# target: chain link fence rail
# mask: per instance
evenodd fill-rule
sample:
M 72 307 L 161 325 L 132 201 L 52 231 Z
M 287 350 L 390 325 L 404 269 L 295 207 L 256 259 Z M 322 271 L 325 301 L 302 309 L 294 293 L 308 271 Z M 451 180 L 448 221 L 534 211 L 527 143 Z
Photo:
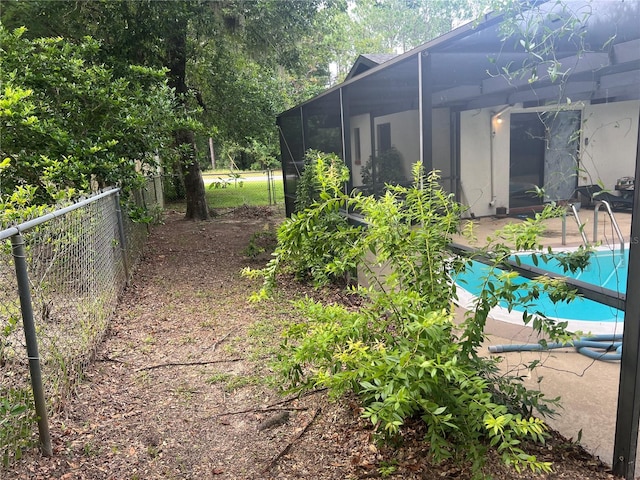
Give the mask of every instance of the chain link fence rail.
M 18 225 L 0 231 L 0 369 L 0 460 L 5 467 L 19 459 L 24 449 L 39 443 L 44 455 L 51 454 L 51 446 L 48 434 L 47 415 L 68 408 L 72 393 L 108 329 L 109 320 L 115 311 L 120 294 L 128 282 L 131 270 L 139 259 L 148 233 L 148 223 L 133 220 L 130 216 L 121 212 L 119 189 L 111 189 L 33 220 L 27 217 Z M 130 200 L 157 216 L 162 208 L 162 189 L 150 178 L 146 187 Z

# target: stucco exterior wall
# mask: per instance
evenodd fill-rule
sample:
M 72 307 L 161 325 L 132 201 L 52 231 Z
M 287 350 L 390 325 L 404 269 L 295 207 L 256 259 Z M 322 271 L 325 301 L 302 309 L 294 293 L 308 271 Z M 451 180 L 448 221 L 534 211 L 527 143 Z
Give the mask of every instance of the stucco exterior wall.
M 370 115 L 366 114 L 354 116 L 349 119 L 350 124 L 351 148 L 351 156 L 352 162 L 351 171 L 353 186 L 355 187 L 363 185 L 362 178 L 362 168 L 367 162 L 372 153 L 371 146 Z M 356 128 L 359 128 L 360 134 L 361 165 L 356 164 L 355 154 L 356 150 L 355 145 L 355 137 L 354 132 Z
M 487 109 L 474 110 L 461 112 L 460 123 L 460 134 L 461 203 L 469 207 L 468 213 L 477 216 L 484 216 L 494 214 L 496 209 L 489 204 L 493 201 L 491 193 L 491 131 L 491 110 Z M 508 170 L 508 165 L 496 171 L 494 162 L 494 172 L 499 171 L 502 178 L 502 183 L 506 184 L 506 200 L 508 200 L 508 174 L 504 176 Z M 508 161 L 508 152 L 499 154 L 494 150 L 494 160 L 499 159 Z M 494 182 L 494 195 L 496 195 Z M 502 197 L 500 204 L 504 203 Z
M 579 185 L 595 184 L 601 182 L 605 188 L 613 191 L 617 179 L 626 176 L 634 176 L 635 172 L 636 153 L 638 137 L 638 120 L 640 109 L 640 101 L 627 101 L 607 104 L 589 105 L 584 107 L 582 118 L 581 155 L 581 171 L 579 175 Z
M 411 166 L 419 160 L 419 110 L 411 110 L 394 114 L 381 116 L 374 119 L 374 129 L 380 124 L 390 123 L 391 133 L 391 143 L 401 154 L 403 158 L 402 172 L 406 179 L 411 179 Z

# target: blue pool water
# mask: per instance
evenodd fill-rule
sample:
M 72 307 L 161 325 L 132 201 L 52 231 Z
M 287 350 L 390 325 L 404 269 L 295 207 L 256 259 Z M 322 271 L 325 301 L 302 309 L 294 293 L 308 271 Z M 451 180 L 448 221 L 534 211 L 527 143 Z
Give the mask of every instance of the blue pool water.
M 570 276 L 581 281 L 620 292 L 625 293 L 628 273 L 628 251 L 623 255 L 618 251 L 601 250 L 593 252 L 588 267 L 583 271 L 573 274 L 564 272 L 557 260 L 551 260 L 546 265 L 540 261 L 537 267 L 565 276 Z M 555 304 L 545 295 L 541 295 L 539 299 L 528 309 L 531 314 L 537 311 L 543 312 L 547 317 L 560 319 L 593 322 L 621 322 L 625 316 L 623 311 L 583 298 L 578 298 L 569 303 L 559 303 Z M 473 295 L 477 296 L 483 287 L 484 279 L 489 272 L 490 267 L 474 261 L 472 266 L 457 276 L 456 283 L 463 289 Z M 521 263 L 525 265 L 534 265 L 531 255 L 519 255 Z M 513 282 L 521 284 L 530 281 L 520 277 Z

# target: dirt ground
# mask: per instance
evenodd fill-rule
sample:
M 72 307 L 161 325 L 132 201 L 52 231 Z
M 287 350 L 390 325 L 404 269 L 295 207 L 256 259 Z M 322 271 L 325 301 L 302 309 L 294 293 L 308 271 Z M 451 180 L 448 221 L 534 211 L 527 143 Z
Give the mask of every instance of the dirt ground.
M 317 292 L 289 281 L 275 299 L 256 304 L 248 301 L 249 294 L 258 288 L 258 283 L 239 276 L 243 266 L 262 267 L 269 256 L 265 253 L 252 260 L 244 254 L 253 234 L 276 226 L 282 219 L 282 212 L 264 208 L 244 208 L 221 212 L 210 222 L 187 222 L 180 211 L 167 211 L 164 224 L 154 227 L 141 262 L 115 316 L 109 334 L 70 405 L 50 420 L 55 452 L 53 458 L 42 458 L 36 451 L 30 452 L 10 470 L 0 470 L 2 479 L 322 479 L 331 480 L 375 478 L 422 479 L 469 479 L 468 469 L 451 464 L 430 465 L 420 425 L 407 425 L 402 444 L 392 448 L 375 445 L 371 426 L 359 418 L 359 406 L 353 397 L 330 402 L 323 391 L 296 398 L 280 396 L 269 365 L 279 344 L 278 331 L 282 324 L 297 319 L 289 300 L 308 294 L 331 301 L 343 301 L 339 290 Z M 489 456 L 486 473 L 496 479 L 614 479 L 603 465 L 571 441 L 554 434 L 545 446 L 534 447 L 533 453 L 554 464 L 553 473 L 536 475 L 527 472 L 519 474 L 501 465 L 494 454 Z

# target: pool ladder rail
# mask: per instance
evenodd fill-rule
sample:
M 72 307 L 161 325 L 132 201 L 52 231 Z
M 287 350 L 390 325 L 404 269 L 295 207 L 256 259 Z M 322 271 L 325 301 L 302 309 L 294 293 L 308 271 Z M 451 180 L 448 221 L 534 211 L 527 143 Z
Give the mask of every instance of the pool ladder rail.
M 623 258 L 624 258 L 625 246 L 625 241 L 609 202 L 602 200 L 600 200 L 594 203 L 594 211 L 593 243 L 597 242 L 598 236 L 598 219 L 600 207 L 604 205 L 613 227 L 620 243 L 620 251 Z M 584 245 L 589 246 L 590 244 L 584 231 L 584 225 L 581 221 L 575 204 L 569 204 L 569 208 L 573 216 L 577 223 Z M 566 213 L 562 220 L 562 246 L 566 245 Z

